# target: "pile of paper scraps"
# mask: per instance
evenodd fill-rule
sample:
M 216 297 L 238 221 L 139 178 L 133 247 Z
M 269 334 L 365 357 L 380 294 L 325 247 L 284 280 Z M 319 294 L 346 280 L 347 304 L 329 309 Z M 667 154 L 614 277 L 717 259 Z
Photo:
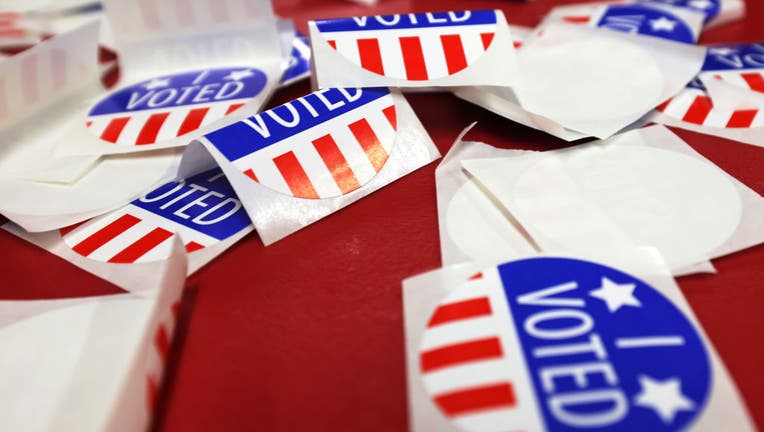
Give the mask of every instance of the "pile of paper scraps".
M 126 290 L 124 294 L 100 297 L 0 302 L 0 430 L 145 430 L 152 418 L 185 279 L 253 231 L 268 246 L 442 157 L 404 96 L 405 92 L 446 91 L 508 119 L 576 144 L 558 151 L 505 150 L 459 137 L 436 170 L 437 200 L 443 268 L 403 282 L 410 423 L 413 431 L 755 430 L 739 393 L 673 278 L 714 269 L 711 260 L 764 242 L 764 198 L 696 152 L 664 124 L 764 147 L 764 43 L 697 46 L 702 31 L 743 17 L 743 0 L 655 0 L 590 3 L 553 8 L 535 29 L 512 26 L 500 10 L 475 10 L 341 18 L 308 22 L 309 38 L 295 32 L 291 20 L 276 17 L 268 0 L 213 2 L 198 0 L 103 1 L 86 8 L 0 11 L 0 213 L 8 219 L 2 228 Z M 311 77 L 314 92 L 262 112 L 275 89 Z

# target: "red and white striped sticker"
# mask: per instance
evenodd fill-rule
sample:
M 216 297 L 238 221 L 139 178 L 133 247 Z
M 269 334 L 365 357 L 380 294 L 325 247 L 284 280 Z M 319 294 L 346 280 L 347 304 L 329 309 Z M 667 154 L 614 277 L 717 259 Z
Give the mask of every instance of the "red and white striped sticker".
M 254 67 L 208 69 L 158 77 L 118 90 L 101 100 L 90 112 L 86 122 L 90 131 L 103 141 L 122 146 L 141 146 L 157 144 L 182 136 L 213 123 L 230 114 L 259 94 L 264 88 L 268 77 L 262 72 Z
M 688 123 L 702 126 L 731 129 L 736 128 L 754 128 L 764 126 L 764 112 L 759 109 L 743 109 L 737 110 L 714 108 L 711 99 L 704 90 L 689 87 L 656 109 L 662 113 Z
M 363 89 L 324 89 L 226 127 L 205 136 L 235 167 L 253 180 L 274 190 L 294 197 L 315 199 L 340 196 L 354 191 L 370 180 L 383 168 L 395 144 L 397 125 L 395 102 L 392 93 L 384 88 L 367 88 Z
M 352 63 L 368 71 L 391 78 L 418 81 L 437 79 L 453 75 L 475 64 L 489 48 L 497 28 L 497 16 L 495 11 L 465 11 L 455 12 L 359 17 L 317 21 L 315 25 L 327 44 Z

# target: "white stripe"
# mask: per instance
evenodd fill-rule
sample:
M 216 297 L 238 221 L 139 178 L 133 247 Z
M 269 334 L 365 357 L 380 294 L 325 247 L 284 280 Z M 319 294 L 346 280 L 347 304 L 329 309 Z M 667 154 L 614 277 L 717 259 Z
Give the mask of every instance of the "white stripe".
M 406 79 L 407 75 L 403 59 L 402 51 L 400 46 L 399 39 L 393 35 L 382 35 L 378 39 L 385 76 L 402 79 Z
M 163 123 L 158 132 L 155 142 L 159 142 L 175 138 L 180 127 L 180 126 L 190 112 L 192 108 L 190 107 L 183 110 L 175 110 L 169 111 L 169 114 Z
M 355 65 L 361 65 L 360 56 L 357 45 L 356 39 L 348 35 L 342 34 L 338 34 L 336 38 L 333 39 L 336 45 L 336 51 Z M 328 40 L 332 40 L 332 38 L 328 38 Z
M 348 127 L 343 128 L 338 128 L 332 134 L 334 140 L 350 166 L 357 180 L 362 185 L 374 177 L 376 173 L 372 164 L 369 160 L 365 152 Z
M 111 118 L 106 116 L 98 116 L 96 117 L 91 117 L 87 119 L 92 123 L 88 128 L 96 137 L 100 138 L 100 137 L 110 122 Z
M 680 336 L 655 336 L 653 337 L 616 338 L 615 343 L 616 347 L 622 349 L 647 348 L 652 347 L 681 346 L 685 343 L 684 338 Z
M 170 232 L 177 232 L 181 238 L 184 244 L 193 241 L 207 247 L 215 244 L 219 242 L 217 239 L 173 221 L 131 204 L 128 204 L 129 212 L 135 216 L 147 221 Z M 177 210 L 182 207 L 179 203 L 172 207 Z M 201 196 L 198 192 L 195 196 Z M 170 255 L 168 254 L 165 258 Z
M 319 197 L 324 197 L 341 195 L 342 193 L 333 178 L 332 174 L 323 161 L 315 148 L 311 142 L 311 145 L 295 146 L 292 150 L 313 186 Z
M 704 92 L 694 89 L 686 89 L 681 91 L 678 95 L 673 98 L 664 111 L 665 114 L 679 119 L 682 119 L 686 114 L 696 97 L 700 95 L 704 95 Z
M 466 319 L 447 323 L 428 328 L 423 336 L 420 348 L 421 352 L 437 349 L 451 345 L 472 342 L 478 340 L 489 338 L 498 337 L 497 332 L 504 330 L 499 329 L 493 315 L 483 317 Z
M 105 227 L 125 214 L 124 210 L 116 211 L 90 220 L 84 223 L 75 229 L 66 234 L 63 238 L 66 244 L 71 248 L 75 246 L 98 231 Z
M 152 112 L 141 111 L 137 111 L 130 114 L 129 113 L 130 119 L 122 130 L 116 142 L 117 145 L 124 145 L 131 146 L 135 144 L 139 134 Z
M 720 71 L 718 72 L 706 72 L 702 74 L 704 78 L 709 79 L 716 79 L 717 74 L 723 82 L 748 90 L 749 86 L 739 71 L 726 71 L 724 72 Z
M 428 77 L 429 79 L 433 79 L 448 76 L 448 69 L 442 44 L 440 39 L 440 35 L 432 32 L 428 32 L 420 36 Z
M 715 127 L 720 127 L 724 128 L 729 121 L 734 111 L 728 110 L 724 110 L 716 109 L 712 108 L 703 123 L 703 125 Z
M 171 254 L 173 245 L 173 241 L 172 236 L 170 236 L 140 257 L 133 262 L 138 263 L 142 263 L 155 261 L 159 261 L 167 259 Z M 184 240 L 184 244 L 186 243 Z
M 431 394 L 436 395 L 453 392 L 476 387 L 504 382 L 512 382 L 512 378 L 507 367 L 508 360 L 505 358 L 490 360 L 479 360 L 468 363 L 437 369 L 431 372 L 422 374 L 422 378 L 428 391 Z M 533 394 L 523 395 L 522 399 L 529 397 L 533 397 Z
M 764 126 L 764 110 L 760 109 L 757 113 L 751 125 L 752 129 L 754 127 L 759 127 Z
M 386 108 L 386 106 L 381 109 L 376 110 L 368 116 L 367 120 L 370 126 L 379 140 L 381 145 L 389 155 L 393 150 L 394 145 L 397 132 L 390 123 L 382 109 Z M 396 111 L 396 113 L 396 119 L 398 116 Z
M 88 258 L 104 262 L 107 261 L 151 231 L 155 226 L 151 223 L 142 220 L 125 231 L 105 243 L 100 247 L 91 253 Z
M 485 50 L 483 46 L 482 37 L 479 32 L 469 32 L 461 34 L 461 39 L 465 54 L 465 57 L 468 65 L 472 65 L 484 54 Z

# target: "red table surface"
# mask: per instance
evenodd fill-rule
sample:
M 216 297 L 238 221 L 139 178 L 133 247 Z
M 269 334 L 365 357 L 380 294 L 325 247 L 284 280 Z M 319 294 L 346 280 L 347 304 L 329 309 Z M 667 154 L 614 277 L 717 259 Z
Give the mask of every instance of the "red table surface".
M 162 431 L 310 430 L 315 431 L 402 431 L 408 428 L 402 316 L 401 280 L 440 266 L 434 174 L 437 161 L 330 216 L 267 248 L 253 233 L 189 279 L 182 303 L 182 311 L 153 428 Z M 679 284 L 734 378 L 758 426 L 764 427 L 763 320 L 759 311 L 764 301 L 764 247 L 760 246 L 714 261 L 718 274 L 679 278 Z M 110 294 L 121 290 L 51 254 L 1 231 L 0 299 L 28 299 Z M 443 155 L 461 130 L 472 121 L 480 121 L 467 138 L 506 148 L 545 150 L 566 145 L 560 140 L 511 122 L 447 94 L 414 94 L 407 97 Z M 363 7 L 341 0 L 286 0 L 273 2 L 279 15 L 293 18 L 298 28 L 305 32 L 307 19 L 359 15 L 433 11 L 472 8 L 502 9 L 512 24 L 535 26 L 551 6 L 576 2 L 538 0 L 527 4 L 506 1 L 382 0 L 377 7 Z M 762 195 L 764 191 L 764 149 L 676 129 L 677 133 L 697 150 Z M 702 43 L 764 40 L 764 2 L 749 1 L 747 18 L 703 33 Z M 273 105 L 309 92 L 309 84 L 304 82 L 277 93 Z

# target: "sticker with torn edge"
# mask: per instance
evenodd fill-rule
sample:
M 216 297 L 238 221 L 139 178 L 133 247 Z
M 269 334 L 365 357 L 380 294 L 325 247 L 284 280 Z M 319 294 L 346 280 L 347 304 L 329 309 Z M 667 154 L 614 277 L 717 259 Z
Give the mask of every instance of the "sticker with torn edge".
M 709 352 L 698 330 L 679 308 L 652 286 L 630 275 L 610 267 L 583 260 L 551 257 L 526 259 L 507 263 L 478 274 L 455 290 L 435 309 L 423 334 L 419 354 L 419 370 L 425 389 L 441 412 L 466 431 L 526 430 L 570 431 L 575 430 L 641 430 L 672 431 L 688 427 L 702 414 L 711 393 L 713 376 Z
M 340 88 L 320 90 L 206 135 L 210 143 L 239 170 L 253 180 L 278 192 L 295 197 L 315 199 L 340 196 L 356 190 L 373 178 L 384 166 L 395 143 L 397 124 L 396 107 L 390 91 L 384 88 L 345 89 Z

